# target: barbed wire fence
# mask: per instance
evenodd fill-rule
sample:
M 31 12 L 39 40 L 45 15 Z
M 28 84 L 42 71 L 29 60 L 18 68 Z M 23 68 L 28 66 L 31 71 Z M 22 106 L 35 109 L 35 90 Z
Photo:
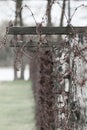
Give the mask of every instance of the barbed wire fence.
M 34 49 L 34 56 L 36 56 L 38 63 L 39 61 L 38 68 L 39 73 L 38 78 L 38 84 L 36 90 L 33 92 L 36 92 L 36 108 L 37 126 L 38 126 L 40 130 L 86 130 L 86 126 L 87 120 L 86 122 L 87 115 L 86 108 L 87 110 L 86 101 L 87 101 L 86 94 L 87 74 L 86 76 L 87 68 L 86 64 L 87 62 L 86 55 L 87 44 L 86 46 L 87 40 L 87 31 L 83 34 L 77 34 L 72 25 L 69 25 L 72 31 L 73 31 L 73 36 L 70 32 L 69 37 L 66 35 L 62 43 L 58 43 L 58 45 L 52 45 L 50 48 L 50 41 L 48 41 L 46 36 L 42 36 L 41 31 L 42 25 L 43 27 L 43 22 L 47 22 L 46 12 L 45 14 L 42 18 L 42 21 L 39 25 L 37 22 L 32 11 L 28 5 L 26 5 L 22 7 L 22 9 L 26 8 L 30 11 L 33 18 L 36 24 L 36 30 L 38 38 L 38 44 Z M 26 46 L 28 46 L 27 42 L 23 45 L 22 44 L 17 57 L 16 61 L 18 66 L 17 66 L 19 69 L 20 60 L 23 54 L 27 55 L 28 59 L 30 57 L 27 52 Z M 83 4 L 76 8 L 71 17 L 69 22 L 66 14 L 64 14 L 64 15 L 67 21 L 67 25 L 73 18 L 78 9 L 82 7 L 87 8 L 87 6 Z M 5 47 L 6 47 L 6 41 L 9 29 L 10 26 L 9 26 L 3 39 L 0 43 L 0 48 Z M 53 6 L 53 4 L 59 4 L 57 5 L 61 7 L 59 1 L 57 0 L 53 0 L 55 1 L 52 1 L 50 6 Z M 18 44 L 18 39 L 16 39 L 15 48 Z M 33 40 L 30 36 L 30 41 L 28 41 L 28 42 L 32 41 L 33 43 Z M 48 47 L 44 47 L 44 45 L 46 46 Z

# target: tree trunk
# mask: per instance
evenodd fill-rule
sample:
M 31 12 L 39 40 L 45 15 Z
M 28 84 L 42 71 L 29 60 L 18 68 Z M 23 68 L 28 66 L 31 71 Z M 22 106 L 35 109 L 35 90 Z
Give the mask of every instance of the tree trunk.
M 16 0 L 16 7 L 15 16 L 15 20 L 14 25 L 17 26 L 23 26 L 22 12 L 22 1 L 24 0 Z M 23 61 L 22 59 L 21 66 L 20 72 L 21 71 L 20 79 L 24 79 L 24 69 L 25 67 Z M 17 80 L 18 78 L 17 73 L 17 71 L 14 65 L 14 80 Z M 24 36 L 22 35 L 18 37 L 20 37 L 20 40 L 24 41 L 22 40 L 24 40 Z M 17 39 L 17 36 L 15 36 L 13 37 Z M 17 47 L 16 50 L 17 52 Z
M 51 0 L 46 0 L 48 1 L 47 4 L 46 14 L 48 19 L 47 24 L 47 26 L 52 26 L 51 17 L 51 9 L 52 5 L 51 4 Z
M 23 59 L 22 58 L 21 65 L 21 74 L 20 79 L 23 80 L 24 80 L 24 73 L 25 67 Z
M 14 80 L 17 80 L 18 79 L 17 74 L 17 72 L 14 64 Z
M 65 13 L 66 1 L 67 0 L 63 0 L 62 13 L 61 12 L 60 24 L 61 28 L 63 26 L 63 22 Z
M 61 13 L 60 24 L 59 26 L 62 27 L 63 25 L 64 18 L 66 5 L 66 0 L 63 0 L 62 11 Z M 60 41 L 62 41 L 62 36 L 60 34 L 58 37 L 58 41 L 62 42 Z

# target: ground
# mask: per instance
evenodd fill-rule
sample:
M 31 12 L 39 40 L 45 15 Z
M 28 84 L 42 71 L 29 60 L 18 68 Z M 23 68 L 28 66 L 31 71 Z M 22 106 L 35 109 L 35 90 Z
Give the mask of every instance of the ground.
M 0 85 L 0 130 L 35 130 L 35 126 L 34 113 L 34 100 L 31 87 L 31 83 L 28 81 L 14 81 L 12 82 L 1 82 Z

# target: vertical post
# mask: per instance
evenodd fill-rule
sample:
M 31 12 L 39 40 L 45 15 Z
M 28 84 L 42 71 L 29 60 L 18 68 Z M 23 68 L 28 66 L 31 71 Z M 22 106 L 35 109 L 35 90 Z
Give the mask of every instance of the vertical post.
M 69 64 L 68 62 L 69 66 L 69 70 L 71 66 L 71 44 L 70 46 L 71 39 L 69 34 L 68 38 L 69 46 Z M 70 19 L 71 21 L 71 17 L 70 6 L 70 0 L 68 0 L 68 26 L 70 26 L 70 21 L 71 23 Z M 72 90 L 71 85 L 72 80 L 71 82 L 71 77 L 70 75 L 68 81 L 69 79 L 69 94 L 70 92 L 69 96 L 69 100 L 68 98 L 69 103 L 70 103 L 71 100 L 70 95 Z M 70 105 L 70 104 L 69 104 L 69 105 Z
M 72 53 L 71 55 L 71 37 L 69 33 L 68 38 L 69 48 L 68 53 L 69 51 L 69 64 L 68 62 L 69 66 L 69 73 L 70 71 L 68 79 L 69 85 L 69 89 L 68 102 L 67 107 L 68 105 L 68 111 L 71 112 L 72 112 L 73 107 L 74 103 L 73 95 L 72 90 L 72 81 L 71 72 L 70 72 L 72 67 L 75 67 L 71 65 L 73 65 L 73 63 L 71 62 L 74 62 L 70 60 L 72 60 L 71 57 Z M 74 127 L 75 123 L 74 121 L 74 125 L 72 119 L 74 118 L 72 113 L 71 115 L 71 119 L 68 119 L 68 123 L 67 124 L 68 126 L 67 127 L 72 129 L 70 130 L 74 129 L 72 130 L 76 129 Z M 71 10 L 70 5 L 70 3 L 71 5 L 70 0 L 68 0 L 68 26 L 70 26 L 71 20 Z M 68 114 L 68 116 L 69 116 L 69 115 Z
M 47 49 L 49 50 L 46 50 L 40 53 L 42 53 L 39 60 L 40 62 L 40 79 L 39 83 L 40 81 L 39 94 L 38 92 L 39 96 L 39 109 L 40 123 L 39 121 L 40 125 L 40 130 L 55 130 L 54 115 L 53 106 L 54 108 L 54 101 L 53 88 L 54 84 L 53 86 L 53 80 L 52 76 L 53 72 L 52 54 L 51 50 Z
M 39 48 L 39 64 L 40 62 L 39 67 L 39 79 L 40 79 L 37 92 L 38 92 L 38 103 L 37 101 L 38 105 L 37 108 L 38 118 L 37 123 L 38 123 L 37 125 L 39 130 L 55 130 L 55 126 L 54 113 L 53 109 L 54 105 L 54 101 L 53 86 L 54 88 L 53 81 L 53 76 L 52 78 L 53 70 L 53 61 L 52 48 L 47 48 L 43 49 Z M 51 0 L 47 0 L 47 7 L 46 12 L 48 20 L 47 25 L 48 26 L 52 26 L 51 19 L 51 9 L 52 5 L 51 4 Z M 48 39 L 51 39 L 51 36 L 47 36 Z

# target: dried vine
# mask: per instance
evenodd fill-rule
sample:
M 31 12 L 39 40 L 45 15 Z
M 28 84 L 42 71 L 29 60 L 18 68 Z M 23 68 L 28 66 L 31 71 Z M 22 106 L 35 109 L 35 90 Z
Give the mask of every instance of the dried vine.
M 38 74 L 33 77 L 37 76 L 33 87 L 36 104 L 36 112 L 37 126 L 39 130 L 85 130 L 86 128 L 86 113 L 87 115 L 86 108 L 86 96 L 84 99 L 84 95 L 83 91 L 86 85 L 86 83 L 87 79 L 85 75 L 85 71 L 87 70 L 86 65 L 87 61 L 86 54 L 87 45 L 85 44 L 87 41 L 87 34 L 85 33 L 84 32 L 84 37 L 80 35 L 78 37 L 78 35 L 73 28 L 72 24 L 70 26 L 74 33 L 72 37 L 70 33 L 70 38 L 70 40 L 65 40 L 69 38 L 68 36 L 66 36 L 63 43 L 59 43 L 58 42 L 59 46 L 52 46 L 51 50 L 46 48 L 44 49 L 41 48 L 42 44 L 45 44 L 42 42 L 47 40 L 46 37 L 42 38 L 41 32 L 41 28 L 43 23 L 44 17 L 45 17 L 47 12 L 45 14 L 40 24 L 37 24 L 37 22 L 32 11 L 29 7 L 29 6 L 25 5 L 22 9 L 25 7 L 30 11 L 36 25 L 36 31 L 39 38 L 38 43 L 38 45 L 35 50 L 35 55 L 37 55 L 37 63 L 39 60 L 39 65 L 35 68 L 37 69 L 39 74 Z M 26 53 L 25 45 L 24 45 L 18 50 L 16 62 L 18 63 L 22 57 L 24 52 L 25 55 Z M 86 8 L 87 7 L 83 4 L 76 8 L 71 17 L 70 20 L 71 21 L 76 12 L 80 7 L 84 7 Z M 54 5 L 52 4 L 57 4 L 61 7 L 59 2 L 57 1 L 59 0 L 53 0 L 50 6 Z M 79 97 L 79 92 L 81 95 L 82 100 L 84 100 L 83 104 L 81 104 Z M 64 15 L 68 24 L 68 19 L 66 14 Z M 81 73 L 78 71 L 83 67 Z M 18 38 L 17 40 L 16 38 L 16 44 L 17 42 Z M 30 40 L 32 40 L 33 41 L 31 37 Z
M 40 129 L 41 130 L 51 130 L 55 129 L 55 120 L 53 108 L 54 106 L 54 100 L 53 87 L 54 89 L 53 80 L 53 74 L 52 76 L 53 70 L 52 54 L 51 50 L 47 50 L 43 52 L 42 51 L 40 57 L 39 55 L 40 71 L 40 78 L 39 85 L 37 89 L 38 89 L 38 106 L 39 122 L 38 121 Z

